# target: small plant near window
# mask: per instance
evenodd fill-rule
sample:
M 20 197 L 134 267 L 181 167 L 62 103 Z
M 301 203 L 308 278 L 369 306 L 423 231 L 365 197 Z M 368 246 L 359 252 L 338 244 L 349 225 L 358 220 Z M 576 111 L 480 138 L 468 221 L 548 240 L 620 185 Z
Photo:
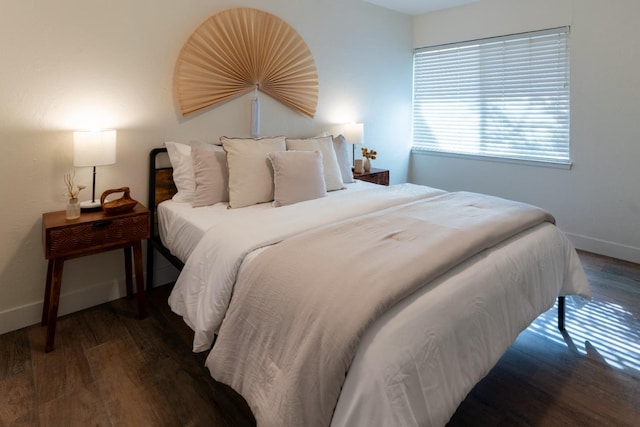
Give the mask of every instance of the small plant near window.
M 362 156 L 367 159 L 374 160 L 376 159 L 377 153 L 374 149 L 370 150 L 365 147 L 360 148 L 362 152 Z
M 363 147 L 362 149 L 361 147 L 362 156 L 365 158 L 363 166 L 365 172 L 369 172 L 371 169 L 371 160 L 375 160 L 377 155 L 376 151 L 372 149 L 370 150 L 365 147 Z

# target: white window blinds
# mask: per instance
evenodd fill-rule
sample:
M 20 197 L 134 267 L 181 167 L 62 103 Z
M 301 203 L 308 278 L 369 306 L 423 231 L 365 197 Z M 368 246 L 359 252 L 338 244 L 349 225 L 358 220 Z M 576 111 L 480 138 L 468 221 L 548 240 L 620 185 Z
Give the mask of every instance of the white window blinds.
M 570 164 L 569 147 L 569 27 L 447 45 L 417 49 L 414 58 L 413 149 L 520 160 Z

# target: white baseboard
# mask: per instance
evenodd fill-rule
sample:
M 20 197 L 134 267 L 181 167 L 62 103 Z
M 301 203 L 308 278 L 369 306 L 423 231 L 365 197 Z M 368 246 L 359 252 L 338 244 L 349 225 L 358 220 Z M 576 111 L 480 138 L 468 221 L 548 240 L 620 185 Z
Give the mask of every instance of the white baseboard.
M 100 304 L 117 299 L 126 295 L 124 282 L 113 281 L 92 286 L 73 291 L 69 293 L 61 293 L 58 312 L 58 317 L 67 314 Z M 0 334 L 23 328 L 40 322 L 42 314 L 43 301 L 38 301 L 32 303 L 0 312 Z
M 612 242 L 577 234 L 567 233 L 565 231 L 565 234 L 576 248 L 582 250 L 610 257 L 635 263 L 640 263 L 640 248 L 620 244 Z
M 126 296 L 124 277 L 122 280 L 115 280 L 94 285 L 67 293 L 61 293 L 58 314 L 60 316 L 101 304 Z M 2 311 L 0 311 L 0 334 L 2 334 L 40 323 L 42 314 L 43 300 Z M 168 263 L 155 271 L 154 282 L 158 284 L 172 283 L 176 280 L 177 271 Z

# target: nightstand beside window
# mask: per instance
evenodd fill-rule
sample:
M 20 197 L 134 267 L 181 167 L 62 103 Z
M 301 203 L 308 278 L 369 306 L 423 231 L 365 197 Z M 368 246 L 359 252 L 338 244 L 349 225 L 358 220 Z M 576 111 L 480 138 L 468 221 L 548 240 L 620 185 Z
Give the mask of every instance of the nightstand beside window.
M 389 170 L 385 169 L 371 168 L 370 172 L 364 172 L 360 174 L 354 173 L 354 179 L 370 182 L 375 184 L 389 186 Z

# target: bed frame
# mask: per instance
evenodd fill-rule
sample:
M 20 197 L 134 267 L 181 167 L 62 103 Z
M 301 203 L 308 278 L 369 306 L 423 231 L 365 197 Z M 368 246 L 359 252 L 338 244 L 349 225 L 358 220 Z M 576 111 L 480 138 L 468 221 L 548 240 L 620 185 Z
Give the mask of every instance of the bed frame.
M 178 192 L 173 180 L 173 169 L 169 166 L 160 166 L 159 157 L 167 157 L 167 151 L 166 147 L 152 149 L 150 153 L 149 164 L 148 199 L 148 204 L 150 211 L 150 238 L 148 239 L 147 254 L 147 289 L 151 289 L 153 285 L 154 253 L 154 249 L 164 256 L 170 263 L 180 270 L 185 266 L 178 258 L 171 254 L 170 250 L 162 244 L 159 234 L 157 220 L 157 207 L 159 203 L 170 199 Z M 565 332 L 565 296 L 558 296 L 558 329 Z M 167 158 L 165 164 L 169 164 Z
M 154 284 L 153 280 L 154 276 L 154 249 L 162 255 L 174 266 L 181 271 L 184 265 L 178 258 L 171 254 L 170 250 L 163 245 L 159 235 L 157 215 L 157 207 L 159 203 L 170 199 L 178 192 L 173 180 L 173 168 L 169 166 L 161 166 L 159 159 L 166 158 L 164 164 L 169 164 L 166 147 L 151 149 L 149 160 L 148 195 L 148 204 L 150 212 L 150 236 L 147 247 L 147 289 L 153 288 Z

